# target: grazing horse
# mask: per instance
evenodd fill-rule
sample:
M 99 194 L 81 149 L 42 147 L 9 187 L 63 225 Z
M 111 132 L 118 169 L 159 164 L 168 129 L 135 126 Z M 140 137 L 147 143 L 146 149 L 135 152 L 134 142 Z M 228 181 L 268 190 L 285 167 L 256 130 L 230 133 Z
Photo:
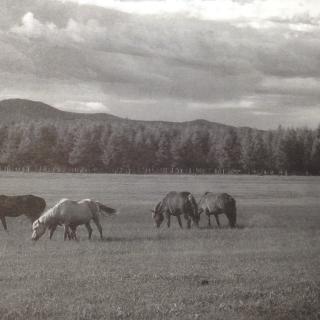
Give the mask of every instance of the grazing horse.
M 7 225 L 5 217 L 17 217 L 22 215 L 26 215 L 32 222 L 39 218 L 46 206 L 46 202 L 43 198 L 32 195 L 8 196 L 0 195 L 0 219 L 5 230 L 7 231 Z
M 172 191 L 167 194 L 162 201 L 159 202 L 152 211 L 152 216 L 155 222 L 157 228 L 159 228 L 164 219 L 164 215 L 167 220 L 167 227 L 170 228 L 170 220 L 171 216 L 176 216 L 179 224 L 180 228 L 182 228 L 181 216 L 182 214 L 187 222 L 187 228 L 191 228 L 191 219 L 198 227 L 199 221 L 199 217 L 198 213 L 197 204 L 193 196 L 190 192 L 179 192 Z
M 90 223 L 91 219 L 95 223 L 99 231 L 101 240 L 103 238 L 102 231 L 102 227 L 100 223 L 100 214 L 105 213 L 111 215 L 116 214 L 116 210 L 108 207 L 100 203 L 100 202 L 89 199 L 85 199 L 80 201 L 74 201 L 67 199 L 62 199 L 53 207 L 48 210 L 33 223 L 33 227 L 32 240 L 38 240 L 45 232 L 48 227 L 50 230 L 50 239 L 58 225 L 64 225 L 65 230 L 64 233 L 64 240 L 66 240 L 67 236 L 72 239 L 76 239 L 76 227 L 84 224 L 88 230 L 89 238 L 91 240 L 92 230 Z M 71 229 L 71 234 L 69 230 L 69 229 Z
M 220 223 L 218 215 L 223 214 L 223 213 L 227 216 L 229 223 L 230 228 L 234 228 L 236 224 L 236 202 L 233 197 L 226 193 L 222 193 L 216 195 L 210 192 L 206 192 L 199 201 L 198 207 L 199 216 L 203 211 L 207 215 L 208 219 L 208 226 L 211 226 L 210 215 L 214 215 L 217 223 L 218 227 L 220 227 Z

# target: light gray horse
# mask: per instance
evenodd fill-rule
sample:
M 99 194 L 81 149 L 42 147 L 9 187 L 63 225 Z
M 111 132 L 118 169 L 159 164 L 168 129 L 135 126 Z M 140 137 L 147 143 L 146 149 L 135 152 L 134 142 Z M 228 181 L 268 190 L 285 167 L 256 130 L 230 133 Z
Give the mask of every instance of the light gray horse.
M 48 227 L 50 230 L 50 239 L 58 225 L 63 225 L 65 229 L 64 234 L 64 238 L 66 241 L 67 236 L 72 239 L 76 239 L 76 227 L 85 224 L 89 234 L 89 239 L 91 239 L 92 229 L 90 225 L 91 219 L 95 223 L 99 231 L 101 240 L 103 238 L 102 231 L 102 227 L 100 221 L 100 214 L 103 213 L 110 215 L 116 214 L 116 210 L 108 207 L 97 201 L 86 199 L 79 201 L 74 201 L 67 199 L 62 199 L 53 207 L 48 210 L 38 219 L 34 221 L 33 226 L 32 240 L 38 240 L 45 232 Z M 69 229 L 71 229 L 71 234 L 69 230 Z
M 227 217 L 229 222 L 229 226 L 233 229 L 236 225 L 236 202 L 232 196 L 226 193 L 214 194 L 210 192 L 206 192 L 200 200 L 198 205 L 199 215 L 203 212 L 207 215 L 208 219 L 208 226 L 211 226 L 210 215 L 214 215 L 217 223 L 218 227 L 220 227 L 219 215 L 224 213 Z

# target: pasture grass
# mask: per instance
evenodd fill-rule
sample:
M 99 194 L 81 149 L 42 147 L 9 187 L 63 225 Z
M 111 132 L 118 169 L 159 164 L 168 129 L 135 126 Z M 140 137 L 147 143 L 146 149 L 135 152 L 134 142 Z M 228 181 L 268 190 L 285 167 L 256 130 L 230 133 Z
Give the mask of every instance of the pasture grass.
M 120 210 L 119 216 L 102 219 L 105 240 L 99 241 L 97 229 L 93 226 L 93 240 L 89 241 L 84 226 L 78 229 L 79 241 L 63 241 L 63 230 L 59 228 L 50 242 L 46 233 L 36 244 L 30 240 L 31 226 L 25 217 L 8 219 L 9 234 L 0 229 L 0 319 L 217 319 L 320 319 L 320 221 L 319 178 L 288 177 L 220 176 L 131 176 L 97 175 L 22 174 L 0 173 L 0 194 L 14 194 L 33 193 L 44 197 L 50 206 L 63 197 L 78 199 L 92 197 Z M 208 190 L 230 192 L 237 200 L 239 228 L 232 230 L 226 227 L 227 221 L 222 217 L 223 228 L 207 228 L 204 216 L 199 229 L 180 230 L 176 220 L 172 219 L 171 228 L 167 229 L 164 224 L 158 231 L 153 226 L 150 209 L 169 190 L 188 190 L 194 193 L 198 199 L 201 193 Z

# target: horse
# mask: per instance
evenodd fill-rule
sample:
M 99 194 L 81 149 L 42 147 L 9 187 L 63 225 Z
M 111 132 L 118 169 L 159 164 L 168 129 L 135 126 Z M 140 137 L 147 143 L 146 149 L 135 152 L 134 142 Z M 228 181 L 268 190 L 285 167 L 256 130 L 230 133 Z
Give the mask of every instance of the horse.
M 17 217 L 23 215 L 27 216 L 31 221 L 32 223 L 39 218 L 41 214 L 44 210 L 46 206 L 46 202 L 43 198 L 32 195 L 24 195 L 12 196 L 0 195 L 0 219 L 5 231 L 7 231 L 6 217 Z
M 216 195 L 210 192 L 206 192 L 202 197 L 199 202 L 198 206 L 198 210 L 199 216 L 203 211 L 207 215 L 208 219 L 208 226 L 211 227 L 210 215 L 214 215 L 218 226 L 220 229 L 220 222 L 218 217 L 220 214 L 224 214 L 228 217 L 229 225 L 233 229 L 236 225 L 236 202 L 234 198 L 230 195 L 226 193 L 221 193 Z
M 189 229 L 191 226 L 191 221 L 193 221 L 196 226 L 198 226 L 200 217 L 198 214 L 197 204 L 192 194 L 186 191 L 180 192 L 171 191 L 158 203 L 152 211 L 152 216 L 155 222 L 156 227 L 159 228 L 163 221 L 165 216 L 167 220 L 167 227 L 170 228 L 170 220 L 171 216 L 176 216 L 179 224 L 180 228 L 183 228 L 181 218 L 182 214 L 187 222 L 187 228 Z
M 58 224 L 64 226 L 64 241 L 68 237 L 72 239 L 76 239 L 76 227 L 84 224 L 88 231 L 88 238 L 91 239 L 92 231 L 90 224 L 91 219 L 95 223 L 100 234 L 100 238 L 103 239 L 102 228 L 100 221 L 100 214 L 105 213 L 109 215 L 116 214 L 116 210 L 106 206 L 100 202 L 89 199 L 84 199 L 79 201 L 75 201 L 67 199 L 62 199 L 54 206 L 48 210 L 36 220 L 34 222 L 32 227 L 33 231 L 31 239 L 34 240 L 38 240 L 45 232 L 48 227 L 50 231 L 50 240 Z

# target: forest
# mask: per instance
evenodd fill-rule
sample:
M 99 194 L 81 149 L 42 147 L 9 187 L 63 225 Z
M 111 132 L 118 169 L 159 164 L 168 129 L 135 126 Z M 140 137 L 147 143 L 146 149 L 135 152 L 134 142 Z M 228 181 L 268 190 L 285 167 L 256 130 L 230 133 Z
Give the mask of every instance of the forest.
M 69 124 L 56 122 L 36 121 L 34 122 L 11 123 L 10 125 L 0 124 L 0 170 L 11 170 L 66 172 L 144 173 L 188 173 L 192 174 L 231 173 L 256 174 L 287 174 L 316 175 L 320 173 L 320 126 L 315 131 L 308 128 L 291 128 L 285 129 L 280 127 L 276 130 L 263 131 L 249 128 L 238 128 L 223 126 L 214 127 L 200 123 L 185 125 L 162 123 L 150 124 L 137 122 L 101 123 L 86 121 L 75 121 Z

